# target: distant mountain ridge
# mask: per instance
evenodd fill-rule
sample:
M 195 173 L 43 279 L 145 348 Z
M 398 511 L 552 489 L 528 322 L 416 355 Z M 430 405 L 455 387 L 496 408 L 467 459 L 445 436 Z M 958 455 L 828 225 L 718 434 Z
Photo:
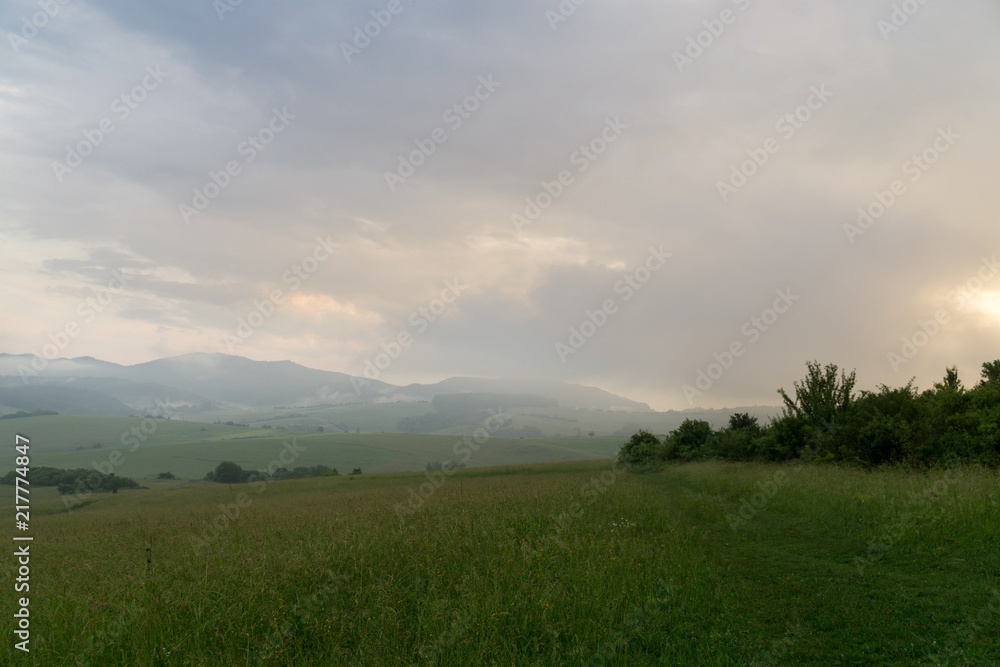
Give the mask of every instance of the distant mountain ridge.
M 434 396 L 444 394 L 480 393 L 493 394 L 523 394 L 554 398 L 563 406 L 580 408 L 646 412 L 652 410 L 648 405 L 615 395 L 601 389 L 558 381 L 503 379 L 491 379 L 464 377 L 453 377 L 431 385 L 412 384 L 399 389 L 401 395 L 417 397 L 423 400 L 432 400 Z
M 112 401 L 103 403 L 119 415 L 123 405 L 136 411 L 155 411 L 165 405 L 196 409 L 215 405 L 232 407 L 263 408 L 278 406 L 334 405 L 399 401 L 431 401 L 438 395 L 467 393 L 532 395 L 554 400 L 563 407 L 634 412 L 653 412 L 649 406 L 596 388 L 555 381 L 455 377 L 433 384 L 414 384 L 403 387 L 337 372 L 312 369 L 290 361 L 257 361 L 238 356 L 215 353 L 194 353 L 126 366 L 87 357 L 48 360 L 43 367 L 34 356 L 0 353 L 0 385 L 19 405 L 0 400 L 0 405 L 22 409 L 54 409 L 33 406 L 43 395 L 38 393 L 41 388 L 77 390 L 76 396 L 92 410 L 99 409 L 103 396 Z M 72 405 L 72 400 L 61 400 L 62 412 Z M 17 399 L 19 388 L 24 396 L 33 395 L 33 400 Z

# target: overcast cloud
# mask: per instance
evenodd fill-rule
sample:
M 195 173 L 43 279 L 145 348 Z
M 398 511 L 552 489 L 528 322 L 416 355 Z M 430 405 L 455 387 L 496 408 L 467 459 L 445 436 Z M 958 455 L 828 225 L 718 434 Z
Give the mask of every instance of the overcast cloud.
M 858 370 L 860 388 L 905 384 L 912 376 L 925 389 L 955 363 L 967 385 L 976 382 L 981 362 L 1000 357 L 1000 271 L 994 183 L 1000 146 L 1000 10 L 994 0 L 812 3 L 798 0 L 457 2 L 271 3 L 256 1 L 8 0 L 0 8 L 0 251 L 2 258 L 0 352 L 27 353 L 91 356 L 126 364 L 195 351 L 224 352 L 358 374 L 392 340 L 410 341 L 379 377 L 391 383 L 432 382 L 452 375 L 540 376 L 602 386 L 662 409 L 778 402 L 775 390 L 801 377 L 811 358 Z M 858 225 L 858 206 L 884 215 Z

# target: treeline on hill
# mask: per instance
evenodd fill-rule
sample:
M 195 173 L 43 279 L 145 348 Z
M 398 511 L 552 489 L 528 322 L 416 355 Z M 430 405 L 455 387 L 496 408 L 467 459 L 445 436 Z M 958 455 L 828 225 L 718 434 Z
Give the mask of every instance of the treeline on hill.
M 106 474 L 94 469 L 61 469 L 50 467 L 40 466 L 29 468 L 27 476 L 29 484 L 35 486 L 56 486 L 61 495 L 84 492 L 107 492 L 116 493 L 120 489 L 139 488 L 139 483 L 132 479 L 118 476 L 113 473 Z M 0 479 L 0 483 L 11 485 L 15 484 L 16 471 L 10 471 Z
M 297 467 L 292 470 L 282 467 L 271 472 L 251 470 L 245 470 L 235 462 L 225 461 L 218 464 L 216 468 L 206 474 L 205 479 L 221 483 L 242 483 L 311 477 L 335 476 L 340 474 L 337 469 L 322 465 Z M 351 474 L 361 474 L 361 469 L 355 469 Z
M 433 433 L 456 427 L 474 427 L 489 419 L 494 413 L 513 408 L 556 408 L 559 404 L 555 399 L 527 394 L 501 394 L 482 392 L 457 394 L 445 394 L 434 396 L 431 402 L 435 409 L 434 412 L 402 418 L 397 422 L 397 428 L 403 433 Z M 537 427 L 525 426 L 518 429 L 504 428 L 492 434 L 497 437 L 515 438 L 522 437 L 540 437 L 544 434 Z
M 0 415 L 0 419 L 11 419 L 32 417 L 41 416 L 52 416 L 60 414 L 56 411 L 44 410 L 37 410 L 30 412 L 19 410 L 19 412 L 2 415 Z
M 779 388 L 784 404 L 783 414 L 764 426 L 748 414 L 732 414 L 728 426 L 715 432 L 707 422 L 688 419 L 663 439 L 645 431 L 636 432 L 620 451 L 618 459 L 625 463 L 643 465 L 669 461 L 687 461 L 703 459 L 785 461 L 793 459 L 853 463 L 869 466 L 897 463 L 919 467 L 957 461 L 974 462 L 993 467 L 1000 466 L 1000 361 L 983 363 L 981 380 L 972 388 L 964 388 L 955 368 L 948 368 L 942 381 L 920 393 L 911 381 L 899 389 L 880 385 L 877 391 L 854 392 L 855 373 L 845 374 L 834 363 L 823 367 L 816 361 L 807 363 L 807 376 L 794 384 L 794 396 Z
M 528 405 L 516 396 L 509 401 L 499 400 L 492 401 L 492 407 L 485 409 L 459 409 L 455 408 L 441 409 L 436 408 L 434 412 L 401 418 L 396 422 L 399 432 L 419 434 L 434 433 L 455 428 L 474 430 L 505 409 L 513 407 L 557 407 L 558 403 L 552 399 L 552 405 Z M 518 427 L 505 427 L 494 430 L 491 435 L 498 438 L 543 438 L 544 432 L 536 426 L 526 425 Z M 490 399 L 471 398 L 466 405 L 491 404 Z M 473 397 L 500 396 L 489 394 L 469 394 Z M 537 397 L 527 397 L 531 399 L 537 398 L 541 401 L 551 400 Z M 437 406 L 439 397 L 435 397 L 433 403 Z M 454 405 L 465 404 L 460 401 Z M 446 401 L 444 405 L 453 405 Z
M 526 394 L 503 394 L 480 392 L 475 393 L 445 394 L 433 396 L 431 403 L 436 409 L 442 411 L 465 411 L 528 407 L 552 408 L 559 407 L 556 399 Z

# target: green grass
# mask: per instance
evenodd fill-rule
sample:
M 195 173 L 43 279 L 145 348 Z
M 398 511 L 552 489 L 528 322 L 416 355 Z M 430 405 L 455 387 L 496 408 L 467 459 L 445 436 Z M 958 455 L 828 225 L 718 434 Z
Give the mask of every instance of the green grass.
M 647 474 L 615 473 L 609 461 L 468 470 L 432 481 L 422 474 L 393 474 L 286 481 L 260 487 L 209 485 L 92 496 L 92 503 L 68 513 L 50 489 L 33 493 L 32 654 L 12 656 L 11 641 L 1 650 L 8 664 L 103 665 L 988 665 L 1000 664 L 1000 480 L 995 472 L 973 469 L 925 473 L 743 464 L 690 464 Z M 0 614 L 11 619 L 14 593 L 0 597 Z M 14 558 L 0 560 L 6 581 L 14 578 Z M 422 493 L 426 497 L 403 513 L 399 507 Z
M 72 452 L 83 446 L 88 453 L 107 454 L 101 450 L 123 447 L 123 442 L 131 442 L 131 438 L 138 438 L 144 448 L 162 445 L 217 440 L 259 434 L 273 437 L 274 431 L 254 430 L 243 427 L 175 420 L 151 419 L 86 415 L 57 415 L 0 420 L 0 442 L 13 443 L 16 434 L 26 435 L 32 439 L 32 450 L 36 453 Z M 90 448 L 99 443 L 102 448 L 95 450 Z
M 684 419 L 705 419 L 718 428 L 728 423 L 729 412 L 724 410 L 694 410 L 667 412 L 645 412 L 641 413 L 567 408 L 522 407 L 503 410 L 511 419 L 509 427 L 515 429 L 530 427 L 539 429 L 544 437 L 584 436 L 593 430 L 598 437 L 624 433 L 626 438 L 641 428 L 659 434 L 665 434 L 678 427 Z M 247 422 L 254 428 L 266 424 L 300 430 L 313 431 L 319 426 L 331 431 L 341 424 L 351 430 L 359 429 L 363 432 L 397 432 L 400 419 L 435 412 L 433 405 L 428 402 L 401 402 L 391 403 L 257 409 L 249 411 L 225 410 L 199 413 L 197 418 L 201 420 Z M 776 408 L 750 408 L 751 412 L 758 416 L 762 423 L 780 411 Z M 442 430 L 436 434 L 463 434 L 477 426 L 466 425 Z
M 244 428 L 242 433 L 225 432 L 214 440 L 184 442 L 154 445 L 142 442 L 138 447 L 113 447 L 90 450 L 55 449 L 48 445 L 43 432 L 27 431 L 32 443 L 32 465 L 70 469 L 95 468 L 144 481 L 164 471 L 189 480 L 200 480 L 221 461 L 234 461 L 246 469 L 327 465 L 344 472 L 359 467 L 366 472 L 395 472 L 423 470 L 432 461 L 465 461 L 468 467 L 475 467 L 593 459 L 610 457 L 620 448 L 622 439 L 617 437 L 589 437 L 530 440 L 491 438 L 473 452 L 466 443 L 475 442 L 461 436 L 436 435 L 380 434 L 299 434 L 268 431 L 248 432 Z M 15 467 L 12 443 L 9 456 L 3 458 L 7 471 Z M 286 452 L 286 443 L 295 446 L 295 459 Z M 271 464 L 282 456 L 291 463 Z
M 402 418 L 422 415 L 435 410 L 429 402 L 401 402 L 399 403 L 357 404 L 338 406 L 323 406 L 258 409 L 247 411 L 220 410 L 200 413 L 197 418 L 212 421 L 246 421 L 252 426 L 266 424 L 276 427 L 281 426 L 291 429 L 314 430 L 318 427 L 329 428 L 339 424 L 346 425 L 350 430 L 359 429 L 363 432 L 397 431 L 397 424 Z

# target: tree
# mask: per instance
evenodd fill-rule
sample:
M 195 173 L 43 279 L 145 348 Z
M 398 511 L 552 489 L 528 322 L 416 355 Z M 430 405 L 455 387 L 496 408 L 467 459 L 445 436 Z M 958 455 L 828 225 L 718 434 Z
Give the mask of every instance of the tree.
M 656 436 L 644 430 L 640 430 L 631 437 L 621 448 L 617 459 L 622 463 L 629 464 L 650 463 L 663 458 L 663 449 L 662 444 Z
M 729 429 L 735 431 L 747 431 L 758 432 L 760 428 L 757 417 L 753 417 L 746 413 L 735 413 L 730 416 L 729 425 Z
M 219 463 L 215 470 L 213 478 L 215 482 L 226 483 L 239 483 L 245 480 L 245 473 L 241 467 L 234 462 L 226 461 Z
M 794 382 L 795 396 L 794 401 L 782 388 L 778 390 L 785 404 L 784 415 L 804 419 L 807 424 L 821 430 L 826 430 L 835 419 L 849 408 L 854 398 L 853 391 L 856 381 L 856 376 L 854 370 L 848 375 L 841 371 L 839 379 L 837 364 L 829 364 L 824 368 L 816 361 L 807 362 L 807 374 L 802 382 Z
M 736 413 L 730 416 L 728 427 L 714 434 L 707 448 L 713 456 L 728 460 L 752 460 L 756 455 L 755 440 L 762 434 L 762 429 L 756 417 L 752 417 L 747 413 Z
M 685 419 L 678 428 L 668 435 L 666 442 L 666 458 L 673 459 L 693 460 L 706 457 L 709 453 L 706 446 L 709 442 L 713 434 L 711 426 L 707 421 L 699 420 Z
M 957 367 L 948 367 L 945 376 L 941 382 L 933 384 L 937 392 L 943 392 L 964 393 L 964 388 L 958 376 Z
M 778 390 L 785 405 L 782 421 L 788 422 L 795 421 L 802 427 L 800 441 L 780 443 L 787 456 L 800 456 L 808 445 L 811 455 L 821 458 L 830 458 L 837 448 L 837 431 L 840 421 L 849 411 L 854 400 L 855 373 L 847 374 L 842 371 L 837 377 L 837 364 L 828 364 L 824 368 L 816 361 L 806 362 L 807 373 L 802 382 L 795 382 L 795 399 L 791 398 L 783 388 Z
M 117 494 L 119 489 L 124 485 L 124 480 L 113 473 L 106 477 L 103 484 L 106 488 L 110 489 L 113 494 Z
M 982 367 L 982 385 L 989 385 L 1000 386 L 1000 360 L 993 361 L 984 363 Z

